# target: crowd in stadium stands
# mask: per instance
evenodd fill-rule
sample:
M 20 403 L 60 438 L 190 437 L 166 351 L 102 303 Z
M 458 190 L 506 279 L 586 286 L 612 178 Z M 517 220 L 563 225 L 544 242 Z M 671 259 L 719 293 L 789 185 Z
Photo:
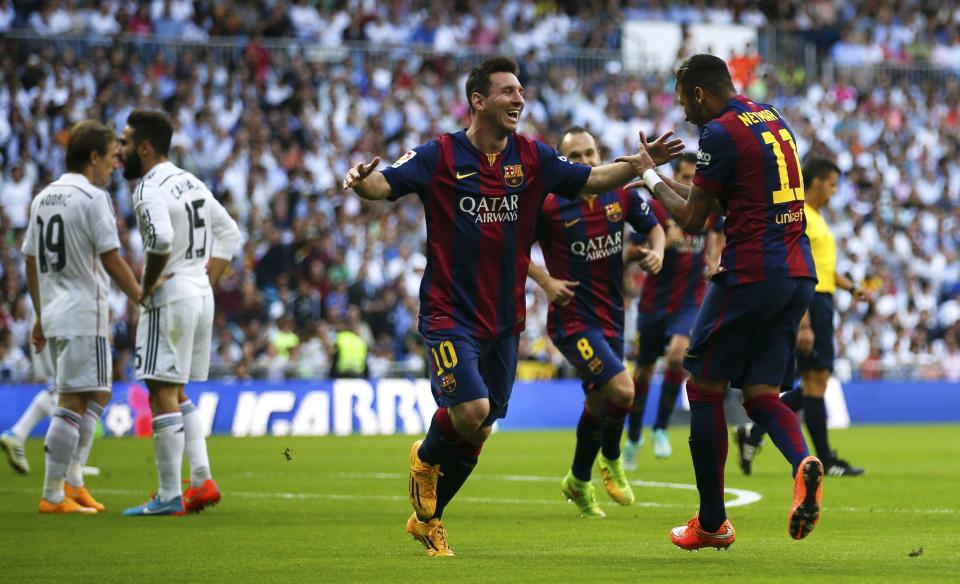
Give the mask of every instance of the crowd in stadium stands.
M 349 327 L 368 341 L 370 375 L 423 375 L 426 364 L 416 333 L 417 291 L 424 264 L 424 211 L 414 196 L 395 203 L 368 204 L 337 188 L 349 165 L 376 154 L 389 160 L 443 132 L 466 126 L 469 113 L 462 89 L 469 56 L 374 49 L 384 45 L 422 42 L 435 48 L 508 46 L 513 53 L 566 38 L 588 47 L 616 47 L 615 31 L 599 39 L 592 24 L 607 3 L 578 2 L 582 9 L 569 18 L 562 2 L 500 2 L 497 10 L 453 11 L 451 2 L 275 2 L 271 2 L 101 2 L 97 11 L 84 2 L 43 2 L 40 10 L 15 12 L 16 3 L 0 0 L 0 32 L 16 26 L 50 35 L 79 30 L 96 36 L 121 31 L 164 38 L 199 39 L 256 31 L 232 59 L 225 53 L 186 47 L 147 51 L 135 42 L 65 44 L 27 51 L 26 40 L 0 39 L 0 207 L 0 381 L 31 377 L 28 341 L 32 318 L 20 248 L 31 196 L 63 171 L 65 132 L 85 116 L 106 120 L 119 130 L 134 107 L 164 108 L 175 121 L 172 159 L 204 179 L 240 223 L 245 237 L 243 252 L 218 290 L 213 375 L 276 378 L 326 376 L 335 332 Z M 960 83 L 955 76 L 934 84 L 884 76 L 868 88 L 852 77 L 810 79 L 789 64 L 767 65 L 752 55 L 739 64 L 745 94 L 778 105 L 794 128 L 802 155 L 816 150 L 836 160 L 844 173 L 838 193 L 825 215 L 839 239 L 841 270 L 877 293 L 872 305 L 856 305 L 839 292 L 838 373 L 845 378 L 905 377 L 960 380 Z M 697 142 L 695 128 L 683 122 L 669 74 L 631 74 L 607 67 L 581 68 L 532 50 L 521 63 L 527 101 L 522 131 L 553 143 L 564 128 L 575 123 L 593 129 L 611 157 L 635 149 L 636 135 L 675 129 L 691 149 Z M 623 13 L 662 14 L 675 20 L 722 19 L 761 23 L 764 17 L 735 2 L 638 2 L 626 2 Z M 522 357 L 563 367 L 564 361 L 546 339 L 546 298 L 530 284 Z M 797 3 L 773 2 L 798 27 L 843 22 L 879 3 L 848 2 L 831 12 L 826 2 Z M 375 48 L 314 60 L 308 52 L 270 50 L 258 35 L 299 37 L 334 46 L 344 40 L 367 41 Z M 138 274 L 144 260 L 129 201 L 130 186 L 118 174 L 113 187 L 123 252 Z M 135 311 L 118 292 L 113 297 L 117 379 L 129 378 Z M 875 39 L 901 38 L 905 2 L 870 12 L 883 25 L 870 28 Z M 940 2 L 923 18 L 925 31 L 935 15 L 940 28 L 956 28 L 957 4 Z M 634 304 L 643 276 L 634 269 L 627 273 Z M 511 46 L 518 28 L 533 46 Z

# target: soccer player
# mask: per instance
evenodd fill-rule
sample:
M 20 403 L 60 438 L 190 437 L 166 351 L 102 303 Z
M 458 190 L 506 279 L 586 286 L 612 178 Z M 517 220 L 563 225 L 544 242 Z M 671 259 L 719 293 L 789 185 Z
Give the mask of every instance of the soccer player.
M 59 400 L 49 346 L 45 346 L 42 351 L 36 351 L 31 344 L 31 359 L 34 372 L 34 377 L 47 380 L 48 386 L 36 394 L 30 404 L 14 425 L 0 435 L 0 448 L 4 451 L 11 466 L 17 473 L 24 475 L 29 474 L 30 470 L 29 462 L 25 453 L 24 444 L 31 431 L 43 418 L 52 416 Z M 77 449 L 68 469 L 66 480 L 68 486 L 83 487 L 83 475 L 92 474 L 97 476 L 100 472 L 98 468 L 86 466 L 90 450 L 87 446 L 87 433 L 82 430 L 79 444 L 83 447 Z M 96 406 L 88 410 L 94 431 L 101 415 Z M 91 446 L 94 432 L 89 433 L 89 441 Z
M 677 397 L 684 380 L 683 357 L 689 345 L 692 327 L 706 288 L 704 275 L 709 268 L 709 263 L 716 255 L 711 248 L 719 239 L 711 236 L 721 225 L 716 215 L 711 215 L 703 231 L 695 235 L 685 234 L 670 218 L 660 201 L 652 200 L 650 206 L 660 224 L 667 226 L 665 251 L 662 271 L 645 278 L 639 305 L 638 323 L 639 349 L 635 379 L 636 395 L 633 408 L 628 417 L 628 435 L 624 450 L 624 461 L 626 468 L 635 468 L 636 453 L 642 442 L 642 425 L 647 395 L 657 360 L 666 351 L 666 364 L 655 423 L 653 427 L 653 454 L 659 458 L 668 458 L 673 452 L 666 432 Z M 674 178 L 677 182 L 688 187 L 692 185 L 696 167 L 696 153 L 688 152 L 678 158 Z
M 792 133 L 778 110 L 736 93 L 725 61 L 712 55 L 697 54 L 684 61 L 676 72 L 676 93 L 687 120 L 701 127 L 697 171 L 691 188 L 660 176 L 643 148 L 635 171 L 680 227 L 688 233 L 700 233 L 718 202 L 725 219 L 726 241 L 720 267 L 698 313 L 684 367 L 691 375 L 686 387 L 691 409 L 690 446 L 700 498 L 699 514 L 669 534 L 674 544 L 689 551 L 703 547 L 728 548 L 736 534 L 725 513 L 723 480 L 728 441 L 723 402 L 727 384 L 743 389 L 746 411 L 754 422 L 762 423 L 793 468 L 794 498 L 788 521 L 788 533 L 797 540 L 809 535 L 819 518 L 824 467 L 818 458 L 810 456 L 796 415 L 779 400 L 780 388 L 792 386 L 797 328 L 814 295 L 817 276 L 805 228 L 803 179 Z
M 214 303 L 212 290 L 240 246 L 240 232 L 233 219 L 198 178 L 167 160 L 173 129 L 169 119 L 163 112 L 139 110 L 130 113 L 120 141 L 125 179 L 140 179 L 132 199 L 146 254 L 142 283 L 141 315 L 137 329 L 135 361 L 137 379 L 145 380 L 150 395 L 159 489 L 147 503 L 126 510 L 123 515 L 164 515 L 195 512 L 219 502 L 222 495 L 212 478 L 200 414 L 184 392 L 186 382 L 206 380 L 209 370 Z M 181 463 L 185 451 L 191 471 L 190 486 L 181 498 Z
M 119 237 L 109 194 L 104 190 L 118 165 L 116 138 L 112 130 L 93 120 L 85 120 L 72 127 L 68 140 L 65 165 L 67 172 L 37 195 L 31 205 L 31 216 L 23 246 L 26 262 L 27 283 L 36 315 L 32 336 L 33 348 L 40 353 L 49 344 L 58 400 L 45 440 L 45 483 L 39 509 L 41 513 L 94 513 L 105 510 L 84 485 L 77 458 L 87 459 L 102 406 L 109 401 L 112 379 L 107 296 L 109 288 L 108 275 L 129 298 L 138 299 L 141 291 L 129 267 L 119 254 Z
M 802 386 L 781 395 L 780 399 L 796 412 L 802 407 L 807 428 L 818 456 L 823 461 L 826 474 L 832 476 L 861 476 L 865 471 L 839 458 L 829 445 L 826 410 L 824 396 L 833 369 L 834 355 L 834 310 L 833 295 L 838 287 L 851 293 L 856 300 L 868 300 L 868 295 L 846 276 L 836 273 L 837 252 L 835 238 L 819 210 L 827 206 L 831 197 L 835 194 L 840 171 L 834 162 L 813 156 L 804 163 L 806 233 L 810 241 L 818 278 L 814 298 L 800 324 L 797 340 L 798 366 L 802 379 Z M 753 424 L 752 429 L 742 425 L 735 431 L 735 439 L 738 445 L 740 466 L 744 474 L 750 475 L 754 456 L 766 430 L 761 424 Z
M 648 239 L 649 249 L 634 248 L 634 255 L 626 259 L 640 261 L 641 267 L 655 274 L 661 267 L 665 237 L 663 230 L 637 191 L 620 189 L 606 193 L 585 195 L 571 200 L 548 194 L 538 221 L 536 239 L 540 242 L 547 270 L 530 263 L 529 275 L 546 291 L 550 304 L 548 310 L 548 333 L 554 344 L 580 373 L 586 398 L 578 426 L 573 464 L 561 483 L 563 494 L 576 505 L 583 517 L 605 517 L 596 500 L 591 478 L 592 463 L 597 460 L 607 493 L 620 505 L 630 505 L 636 500 L 625 474 L 620 448 L 624 422 L 634 398 L 633 383 L 623 364 L 623 343 L 624 304 L 623 295 L 624 227 L 626 223 Z M 562 136 L 557 149 L 570 161 L 597 167 L 601 162 L 599 148 L 593 135 L 582 127 L 571 127 Z
M 414 191 L 424 204 L 427 226 L 427 266 L 421 283 L 419 329 L 432 356 L 431 381 L 439 406 L 425 439 L 415 442 L 410 453 L 409 496 L 415 512 L 407 521 L 407 532 L 422 542 L 430 556 L 452 556 L 441 519 L 445 508 L 476 466 L 479 454 L 495 420 L 505 416 L 517 366 L 518 335 L 525 325 L 524 287 L 537 217 L 548 192 L 572 199 L 581 193 L 605 193 L 629 181 L 635 174 L 636 155 L 625 157 L 623 162 L 594 167 L 571 163 L 553 148 L 516 133 L 524 103 L 516 62 L 506 57 L 490 57 L 471 71 L 465 86 L 472 120 L 468 129 L 441 136 L 410 151 L 382 172 L 376 171 L 380 158 L 351 167 L 341 186 L 368 200 L 395 200 Z

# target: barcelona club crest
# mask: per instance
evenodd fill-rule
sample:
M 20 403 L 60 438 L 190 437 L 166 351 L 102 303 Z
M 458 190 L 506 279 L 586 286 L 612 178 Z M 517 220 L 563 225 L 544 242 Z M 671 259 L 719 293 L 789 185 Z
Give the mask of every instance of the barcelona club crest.
M 593 375 L 599 375 L 604 370 L 604 365 L 602 361 L 599 357 L 594 357 L 588 364 L 589 369 Z
M 619 201 L 618 201 L 605 205 L 605 209 L 607 220 L 610 222 L 618 222 L 623 218 L 623 213 L 621 205 Z
M 449 395 L 452 394 L 456 390 L 457 384 L 456 378 L 452 372 L 440 378 L 440 382 L 443 394 Z
M 513 165 L 504 165 L 503 170 L 503 176 L 504 182 L 507 187 L 514 188 L 520 187 L 524 182 L 525 177 L 522 163 Z

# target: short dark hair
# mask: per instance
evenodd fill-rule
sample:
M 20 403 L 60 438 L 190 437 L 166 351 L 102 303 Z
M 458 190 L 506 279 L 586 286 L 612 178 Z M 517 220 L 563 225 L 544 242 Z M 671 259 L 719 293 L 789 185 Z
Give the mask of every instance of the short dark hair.
M 817 156 L 809 156 L 804 162 L 802 170 L 804 185 L 810 185 L 815 178 L 824 179 L 832 173 L 842 174 L 837 164 L 825 158 Z
M 150 143 L 158 155 L 167 156 L 170 147 L 173 131 L 172 121 L 164 112 L 156 110 L 134 110 L 127 119 L 127 124 L 134 130 L 133 139 L 135 145 L 145 141 Z
M 489 94 L 491 83 L 490 78 L 491 74 L 501 72 L 510 73 L 518 77 L 519 73 L 519 68 L 517 62 L 512 58 L 504 56 L 496 56 L 485 59 L 480 65 L 473 68 L 468 76 L 465 87 L 466 97 L 471 112 L 474 111 L 471 98 L 473 93 L 479 93 L 485 96 Z
M 693 88 L 698 86 L 711 93 L 721 95 L 726 92 L 735 90 L 726 62 L 718 57 L 707 54 L 696 54 L 685 60 L 678 68 L 676 72 L 676 80 L 677 90 L 689 95 Z
M 68 172 L 81 173 L 90 163 L 91 153 L 97 152 L 105 157 L 109 144 L 116 139 L 114 131 L 99 121 L 87 119 L 77 123 L 70 129 L 66 152 L 66 168 Z
M 557 143 L 556 149 L 559 151 L 562 143 L 566 136 L 573 134 L 585 133 L 589 135 L 597 142 L 597 138 L 594 134 L 584 127 L 576 125 L 569 127 L 561 134 Z
M 680 162 L 685 162 L 690 163 L 696 165 L 698 160 L 696 152 L 685 151 L 677 160 L 677 168 Z

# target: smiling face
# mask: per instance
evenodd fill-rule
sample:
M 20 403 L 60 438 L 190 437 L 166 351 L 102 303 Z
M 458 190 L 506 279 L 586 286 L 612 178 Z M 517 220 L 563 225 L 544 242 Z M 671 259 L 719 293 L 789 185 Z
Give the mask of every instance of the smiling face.
M 498 72 L 490 74 L 490 89 L 486 97 L 475 91 L 471 97 L 472 104 L 474 108 L 482 118 L 494 127 L 502 130 L 506 133 L 515 132 L 519 125 L 520 116 L 525 104 L 523 87 L 515 75 L 507 72 Z

